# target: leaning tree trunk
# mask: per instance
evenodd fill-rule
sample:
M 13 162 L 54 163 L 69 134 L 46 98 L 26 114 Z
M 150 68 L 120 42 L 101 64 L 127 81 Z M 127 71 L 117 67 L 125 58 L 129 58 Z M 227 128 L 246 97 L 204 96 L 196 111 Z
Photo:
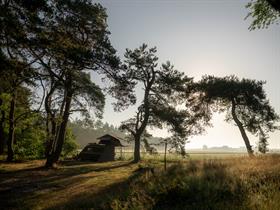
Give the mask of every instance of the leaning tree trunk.
M 249 156 L 253 156 L 253 151 L 251 146 L 250 143 L 249 139 L 246 133 L 242 123 L 241 122 L 238 118 L 236 114 L 236 105 L 234 100 L 232 100 L 232 111 L 231 109 L 233 119 L 237 125 L 241 133 L 241 135 L 245 143 L 246 148 L 249 155 Z
M 57 131 L 55 139 L 55 143 L 54 148 L 53 147 L 50 155 L 48 155 L 47 160 L 45 166 L 49 168 L 49 167 L 53 167 L 53 166 L 59 159 L 62 149 L 66 134 L 66 130 L 69 117 L 72 98 L 72 92 L 67 92 L 66 98 L 65 101 L 65 107 L 62 118 L 62 121 Z
M 15 91 L 12 95 L 11 101 L 10 103 L 9 120 L 9 130 L 7 144 L 8 153 L 7 154 L 7 161 L 10 162 L 13 160 L 14 156 L 13 145 L 14 141 L 15 123 L 15 111 L 16 97 L 16 93 Z
M 138 163 L 140 160 L 140 135 L 136 135 L 134 138 L 135 142 L 134 153 L 134 157 L 133 161 L 134 163 Z

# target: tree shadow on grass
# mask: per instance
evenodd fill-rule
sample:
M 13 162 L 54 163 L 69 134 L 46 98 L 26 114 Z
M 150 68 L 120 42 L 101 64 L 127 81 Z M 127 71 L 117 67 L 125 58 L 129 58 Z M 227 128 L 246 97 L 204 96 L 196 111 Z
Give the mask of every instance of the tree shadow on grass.
M 55 174 L 62 177 L 69 176 L 86 173 L 93 171 L 97 171 L 96 172 L 109 170 L 117 168 L 122 167 L 128 166 L 132 164 L 131 162 L 116 162 L 100 163 L 88 162 L 72 161 L 67 162 L 62 162 L 59 168 L 48 169 L 43 166 L 37 166 L 30 168 L 25 169 L 21 169 L 14 171 L 4 171 L 0 172 L 1 176 L 0 181 L 1 184 L 1 179 L 8 177 L 15 176 L 13 177 L 24 175 L 28 173 L 37 172 L 48 172 L 48 175 L 52 175 Z
M 87 191 L 71 197 L 66 201 L 50 207 L 46 209 L 48 210 L 67 209 L 96 209 L 100 210 L 105 209 L 111 209 L 111 203 L 113 199 L 118 198 L 121 196 L 126 195 L 130 193 L 130 189 L 131 183 L 135 182 L 134 181 L 139 179 L 146 171 L 143 171 L 135 170 L 133 174 L 126 179 L 122 181 L 116 182 L 112 184 L 105 187 L 97 193 L 93 191 Z
M 27 208 L 32 208 L 32 205 L 36 204 L 36 199 L 41 196 L 45 196 L 43 195 L 55 191 L 61 191 L 63 194 L 63 190 L 73 185 L 79 184 L 85 182 L 93 177 L 98 177 L 97 172 L 105 172 L 113 169 L 126 167 L 132 164 L 129 162 L 115 162 L 100 164 L 93 164 L 91 163 L 83 164 L 83 161 L 80 165 L 73 161 L 73 164 L 67 163 L 67 165 L 57 169 L 46 170 L 45 168 L 41 167 L 37 167 L 33 168 L 23 169 L 13 172 L 2 173 L 0 180 L 0 199 L 1 207 L 8 209 L 21 209 L 25 206 Z
M 246 193 L 239 179 L 229 174 L 225 167 L 225 165 L 208 161 L 199 169 L 194 165 L 190 164 L 186 167 L 176 165 L 169 168 L 167 172 L 161 172 L 149 178 L 142 175 L 148 171 L 142 170 L 135 170 L 135 173 L 126 180 L 112 184 L 103 189 L 97 193 L 90 190 L 71 197 L 65 201 L 51 207 L 47 210 L 60 209 L 112 209 L 112 202 L 116 201 L 118 206 L 125 209 L 155 209 L 162 210 L 189 209 L 204 210 L 211 209 L 215 210 L 224 209 L 248 209 L 240 206 L 246 201 Z M 147 188 L 149 182 L 153 182 L 151 186 L 155 189 Z M 154 201 L 152 205 L 150 201 Z

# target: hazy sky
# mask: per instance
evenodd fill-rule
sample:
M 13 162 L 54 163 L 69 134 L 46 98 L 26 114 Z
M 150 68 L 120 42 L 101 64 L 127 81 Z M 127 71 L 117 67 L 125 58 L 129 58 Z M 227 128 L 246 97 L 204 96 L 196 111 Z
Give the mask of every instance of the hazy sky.
M 280 113 L 279 81 L 280 77 L 280 25 L 274 25 L 262 30 L 249 31 L 250 20 L 243 20 L 248 12 L 245 6 L 249 0 L 126 0 L 102 0 L 94 2 L 99 2 L 107 9 L 109 30 L 111 31 L 111 42 L 121 57 L 127 47 L 133 49 L 146 42 L 150 47 L 157 46 L 158 50 L 158 56 L 161 62 L 171 61 L 177 69 L 198 80 L 206 74 L 222 76 L 234 74 L 241 77 L 268 81 L 265 87 L 268 97 L 278 113 Z M 187 147 L 194 148 L 202 147 L 202 145 L 215 146 L 227 145 L 235 147 L 245 146 L 237 127 L 226 123 L 222 114 L 216 114 L 213 120 L 213 127 L 208 129 L 206 135 L 193 137 Z M 103 120 L 116 125 L 134 115 L 134 106 L 121 113 L 114 113 L 110 104 L 112 100 L 108 97 Z M 270 135 L 270 147 L 280 148 L 280 131 Z M 164 136 L 167 132 L 156 130 L 152 133 L 156 136 Z M 255 144 L 258 139 L 251 137 L 251 143 Z

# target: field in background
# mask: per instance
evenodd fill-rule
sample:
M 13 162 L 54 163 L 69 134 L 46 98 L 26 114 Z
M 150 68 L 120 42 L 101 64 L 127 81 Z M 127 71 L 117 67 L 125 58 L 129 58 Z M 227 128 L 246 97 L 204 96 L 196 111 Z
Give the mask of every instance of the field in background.
M 189 158 L 194 159 L 213 159 L 218 158 L 218 159 L 222 158 L 243 157 L 247 157 L 248 155 L 247 153 L 243 152 L 203 152 L 199 151 L 195 152 L 194 151 L 187 153 L 188 154 L 184 157 L 183 158 L 180 154 L 172 153 L 167 153 L 166 156 L 167 161 L 171 162 L 174 161 L 183 161 L 189 159 Z M 164 159 L 164 154 L 163 152 L 159 152 L 156 154 L 150 154 L 143 152 L 141 154 L 141 158 L 144 160 L 152 160 L 163 161 Z M 121 160 L 132 160 L 133 158 L 133 152 L 131 151 L 124 151 L 116 150 L 116 159 Z
M 242 155 L 238 157 L 228 156 L 206 158 L 205 155 L 182 159 L 181 157 L 170 156 L 168 160 L 167 171 L 165 171 L 161 159 L 163 154 L 159 154 L 159 160 L 144 156 L 144 160 L 138 164 L 132 164 L 128 161 L 118 161 L 103 163 L 98 163 L 71 161 L 63 161 L 57 169 L 47 170 L 41 168 L 43 161 L 31 161 L 9 164 L 0 162 L 0 197 L 1 209 L 115 209 L 137 209 L 141 210 L 152 209 L 193 209 L 200 210 L 213 209 L 217 210 L 221 209 L 280 210 L 280 155 L 269 155 L 250 158 Z

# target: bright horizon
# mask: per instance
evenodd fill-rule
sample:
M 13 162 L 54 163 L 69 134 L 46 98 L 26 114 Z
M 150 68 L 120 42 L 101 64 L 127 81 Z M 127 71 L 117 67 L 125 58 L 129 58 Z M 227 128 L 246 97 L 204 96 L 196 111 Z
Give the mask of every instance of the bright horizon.
M 240 0 L 219 1 L 215 0 L 205 1 L 175 1 L 158 0 L 154 1 L 142 0 L 102 0 L 93 2 L 99 2 L 107 9 L 109 30 L 112 44 L 121 58 L 126 48 L 135 49 L 143 43 L 147 43 L 149 47 L 157 46 L 160 63 L 169 60 L 176 68 L 198 81 L 205 74 L 224 76 L 234 74 L 240 78 L 244 77 L 259 80 L 266 80 L 268 84 L 264 86 L 269 99 L 276 112 L 280 114 L 280 99 L 278 91 L 279 87 L 278 81 L 280 77 L 280 25 L 272 25 L 267 29 L 248 31 L 251 20 L 243 20 L 249 11 L 245 7 L 248 1 Z M 201 148 L 204 144 L 209 147 L 226 145 L 232 147 L 244 146 L 243 140 L 237 127 L 231 124 L 225 123 L 223 114 L 215 114 L 212 128 L 207 128 L 207 134 L 190 138 L 191 142 L 187 144 L 187 148 Z M 120 113 L 115 113 L 111 104 L 112 99 L 107 96 L 103 119 L 103 121 L 117 126 L 123 121 L 133 116 L 135 107 L 131 107 Z M 280 148 L 280 131 L 270 134 L 269 143 L 269 148 Z M 153 130 L 152 135 L 162 137 L 168 135 L 166 131 Z M 259 140 L 248 134 L 253 146 Z M 102 86 L 99 79 L 93 79 Z

